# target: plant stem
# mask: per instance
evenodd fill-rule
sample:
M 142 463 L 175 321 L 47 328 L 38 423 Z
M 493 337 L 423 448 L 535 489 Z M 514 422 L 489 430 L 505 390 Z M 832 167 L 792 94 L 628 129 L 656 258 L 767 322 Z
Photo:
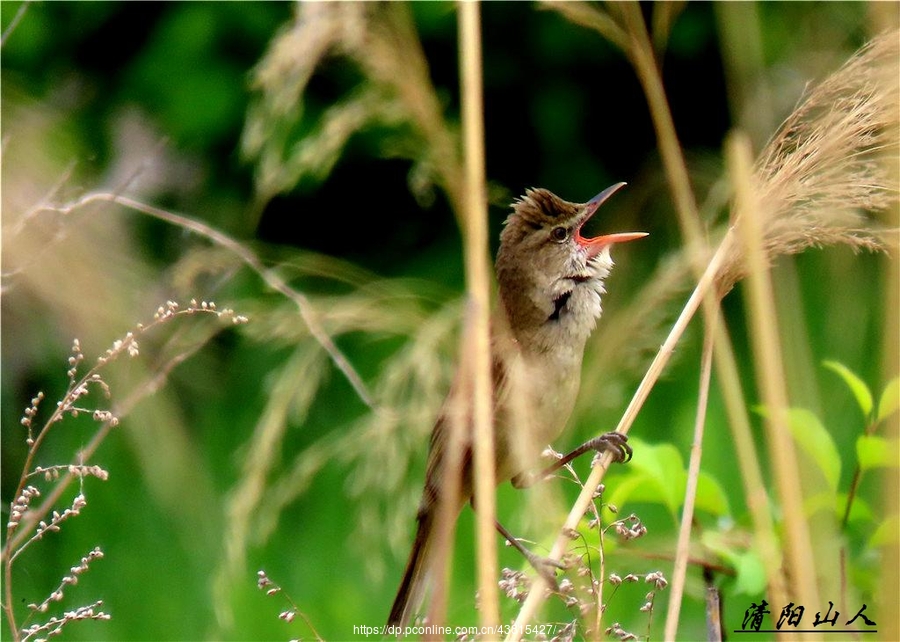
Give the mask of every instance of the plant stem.
M 471 307 L 466 341 L 473 384 L 472 413 L 475 475 L 474 482 L 477 552 L 476 558 L 481 625 L 494 628 L 499 622 L 498 566 L 494 530 L 496 507 L 495 459 L 492 408 L 490 334 L 490 276 L 484 157 L 484 134 L 483 115 L 480 4 L 472 0 L 459 4 L 460 29 L 459 40 L 462 93 L 464 166 L 465 185 L 464 248 L 467 288 Z
M 784 561 L 800 604 L 819 604 L 818 593 L 808 524 L 802 501 L 803 497 L 796 454 L 787 419 L 788 401 L 776 321 L 772 285 L 767 268 L 767 261 L 762 244 L 761 215 L 756 203 L 752 181 L 752 164 L 749 141 L 745 136 L 733 135 L 728 142 L 729 168 L 735 191 L 736 229 L 744 247 L 748 270 L 747 284 L 750 306 L 751 341 L 757 365 L 756 374 L 762 398 L 768 410 L 766 414 L 767 443 L 784 518 L 786 555 Z
M 671 588 L 664 634 L 664 639 L 671 640 L 676 639 L 682 599 L 687 569 L 695 503 L 702 455 L 702 446 L 708 402 L 716 330 L 719 323 L 715 319 L 712 325 L 707 325 L 704 334 L 704 342 L 702 354 L 696 418 L 680 527 L 676 549 L 674 567 L 670 584 Z

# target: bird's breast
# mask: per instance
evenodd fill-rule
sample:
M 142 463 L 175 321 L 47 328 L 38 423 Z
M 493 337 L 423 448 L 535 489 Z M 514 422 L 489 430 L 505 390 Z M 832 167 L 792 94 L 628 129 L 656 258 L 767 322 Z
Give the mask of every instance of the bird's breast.
M 498 409 L 497 452 L 498 480 L 508 479 L 524 471 L 534 469 L 540 462 L 540 456 L 544 449 L 559 437 L 567 423 L 575 403 L 580 382 L 581 356 L 561 349 L 547 353 L 520 355 L 509 365 L 508 384 Z

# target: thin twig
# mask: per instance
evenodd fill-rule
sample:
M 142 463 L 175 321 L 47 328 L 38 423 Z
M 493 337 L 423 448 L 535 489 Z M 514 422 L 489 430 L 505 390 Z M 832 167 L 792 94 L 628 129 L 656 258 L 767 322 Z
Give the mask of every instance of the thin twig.
M 67 206 L 52 208 L 47 208 L 67 215 L 80 208 L 95 202 L 112 202 L 127 208 L 132 209 L 192 232 L 233 253 L 271 288 L 280 293 L 293 302 L 312 336 L 327 353 L 337 368 L 341 371 L 365 405 L 374 409 L 375 404 L 365 384 L 360 376 L 318 321 L 307 297 L 301 292 L 291 287 L 273 270 L 266 268 L 262 261 L 249 248 L 222 232 L 201 222 L 173 212 L 159 208 L 113 193 L 92 193 Z
M 112 410 L 112 417 L 120 419 L 128 414 L 142 399 L 155 393 L 162 387 L 173 370 L 203 346 L 206 342 L 199 342 L 187 350 L 176 355 L 166 362 L 149 378 L 120 403 L 115 405 Z M 4 560 L 8 552 L 16 549 L 28 536 L 29 531 L 56 505 L 68 486 L 79 475 L 67 473 L 59 478 L 52 491 L 45 495 L 40 507 L 30 509 L 23 517 L 17 528 L 16 533 L 9 537 L 3 551 Z M 115 421 L 104 421 L 89 442 L 77 452 L 72 465 L 76 465 L 89 460 L 115 425 Z M 22 470 L 27 472 L 29 466 L 25 465 Z M 146 325 L 144 331 L 152 326 Z M 42 435 L 47 430 L 41 430 Z
M 715 322 L 713 326 L 706 326 L 704 333 L 704 341 L 701 361 L 700 380 L 696 418 L 679 534 L 675 552 L 675 559 L 671 582 L 671 590 L 663 639 L 668 640 L 676 640 L 681 604 L 689 558 L 694 509 L 699 478 L 705 422 L 707 412 L 716 327 L 719 323 Z
M 774 604 L 788 604 L 786 581 L 782 571 L 780 546 L 776 533 L 773 517 L 774 512 L 766 487 L 741 384 L 736 360 L 725 323 L 718 323 L 716 327 L 716 344 L 714 352 L 718 384 L 721 391 L 735 448 L 736 457 L 754 533 L 754 544 L 766 573 L 770 602 Z
M 31 3 L 30 0 L 25 0 L 19 7 L 16 13 L 7 28 L 0 37 L 0 47 L 4 46 L 8 38 L 18 25 Z
M 155 376 L 139 387 L 120 405 L 105 413 L 100 427 L 86 446 L 79 450 L 72 464 L 66 468 L 68 472 L 60 477 L 38 507 L 31 507 L 7 526 L 6 540 L 0 556 L 3 565 L 4 591 L 4 601 L 2 608 L 5 613 L 14 638 L 18 639 L 19 631 L 15 621 L 12 585 L 12 569 L 14 561 L 27 546 L 36 539 L 31 533 L 35 528 L 59 502 L 66 489 L 76 477 L 83 481 L 83 475 L 80 471 L 109 433 L 140 399 L 156 391 L 161 383 L 174 368 L 206 342 L 199 342 L 192 349 L 176 355 L 160 369 Z M 177 316 L 199 313 L 222 315 L 233 315 L 233 311 L 220 311 L 204 302 L 201 309 L 192 303 L 192 307 L 179 311 L 174 304 L 163 314 L 158 313 L 153 321 L 145 325 L 139 325 L 134 334 L 129 332 L 124 340 L 119 341 L 82 376 L 76 381 L 74 377 L 74 368 L 69 372 L 70 384 L 64 396 L 38 434 L 30 443 L 18 485 L 13 497 L 20 497 L 31 474 L 34 458 L 53 426 L 61 420 L 65 414 L 73 410 L 75 401 L 90 384 L 105 386 L 99 374 L 100 369 L 125 352 L 136 350 L 136 333 L 140 335 Z M 241 322 L 242 317 L 232 317 L 234 322 Z

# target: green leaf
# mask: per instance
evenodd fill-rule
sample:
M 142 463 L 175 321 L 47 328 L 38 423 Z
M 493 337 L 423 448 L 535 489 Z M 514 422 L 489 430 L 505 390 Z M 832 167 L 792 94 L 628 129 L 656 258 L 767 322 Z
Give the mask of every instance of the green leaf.
M 615 474 L 608 485 L 611 490 L 603 500 L 620 508 L 627 502 L 640 502 L 664 505 L 676 519 L 683 499 L 686 480 L 686 474 L 681 456 L 675 447 L 669 444 L 652 445 L 635 438 L 629 442 L 634 449 L 635 456 L 621 475 Z
M 898 529 L 900 529 L 900 518 L 896 515 L 887 519 L 878 526 L 873 534 L 869 539 L 867 543 L 870 547 L 875 548 L 885 546 L 895 546 L 898 542 Z
M 642 472 L 646 477 L 651 478 L 655 481 L 654 486 L 659 495 L 656 501 L 660 501 L 668 508 L 672 515 L 677 517 L 678 510 L 683 500 L 686 478 L 685 466 L 682 457 L 676 448 L 670 444 L 663 443 L 658 445 L 640 444 L 640 451 L 635 446 L 635 452 L 640 457 L 635 457 L 629 465 Z
M 761 559 L 754 551 L 748 551 L 738 556 L 736 563 L 736 568 L 737 574 L 735 587 L 738 593 L 753 595 L 759 594 L 764 592 L 766 588 L 766 578 L 765 569 Z
M 831 490 L 836 493 L 840 476 L 841 464 L 840 457 L 836 446 L 830 434 L 815 414 L 804 408 L 790 408 L 788 415 L 789 426 L 795 440 L 806 454 L 811 457 L 823 474 Z
M 806 495 L 803 501 L 803 511 L 807 520 L 815 520 L 823 517 L 816 514 L 820 512 L 828 513 L 831 518 L 843 516 L 837 513 L 839 502 L 842 507 L 845 503 L 840 503 L 838 495 L 828 489 L 825 489 L 820 492 Z M 814 521 L 809 522 L 814 524 Z
M 687 475 L 684 462 L 678 450 L 670 444 L 653 445 L 637 440 L 630 440 L 636 456 L 629 465 L 627 472 L 611 477 L 610 490 L 604 500 L 620 508 L 629 501 L 664 505 L 676 519 L 683 504 Z M 701 472 L 698 481 L 696 507 L 717 516 L 730 515 L 730 508 L 727 495 L 719 481 L 706 473 Z
M 824 366 L 839 375 L 848 386 L 855 397 L 858 405 L 866 419 L 868 419 L 873 407 L 873 396 L 867 385 L 861 378 L 840 362 L 829 360 L 823 362 Z
M 739 556 L 745 552 L 744 544 L 736 545 L 735 537 L 731 534 L 718 530 L 703 530 L 700 536 L 700 541 L 704 547 L 719 557 L 729 566 L 736 568 L 739 560 Z
M 854 499 L 850 509 L 849 523 L 872 523 L 875 519 L 875 513 L 866 501 L 857 494 Z M 835 513 L 841 519 L 846 509 L 846 504 L 848 500 L 848 493 L 841 493 L 837 498 Z
M 900 405 L 900 378 L 895 377 L 887 383 L 883 391 L 879 400 L 876 418 L 876 422 L 880 422 L 897 410 Z
M 707 473 L 701 472 L 699 476 L 698 481 L 696 500 L 696 508 L 710 513 L 716 516 L 730 515 L 730 509 L 727 495 L 718 480 Z
M 888 439 L 874 435 L 861 435 L 856 442 L 856 453 L 861 471 L 882 467 L 896 467 L 898 463 L 897 453 L 900 445 L 896 439 Z
M 615 506 L 621 512 L 623 506 L 630 502 L 663 503 L 657 488 L 655 480 L 640 473 L 630 472 L 626 474 L 611 476 L 606 484 L 607 490 L 603 498 L 604 502 Z

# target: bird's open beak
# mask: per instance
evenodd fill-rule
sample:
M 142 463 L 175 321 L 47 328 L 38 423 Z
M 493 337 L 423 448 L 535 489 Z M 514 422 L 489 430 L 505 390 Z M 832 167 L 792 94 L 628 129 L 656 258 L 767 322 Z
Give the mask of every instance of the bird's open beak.
M 609 234 L 591 238 L 585 238 L 581 236 L 580 229 L 591 217 L 604 202 L 617 191 L 627 184 L 623 182 L 619 182 L 605 189 L 586 204 L 583 220 L 576 231 L 575 239 L 581 246 L 586 248 L 590 256 L 594 256 L 600 253 L 603 248 L 613 244 L 627 242 L 645 237 L 649 233 L 641 232 L 626 232 Z

